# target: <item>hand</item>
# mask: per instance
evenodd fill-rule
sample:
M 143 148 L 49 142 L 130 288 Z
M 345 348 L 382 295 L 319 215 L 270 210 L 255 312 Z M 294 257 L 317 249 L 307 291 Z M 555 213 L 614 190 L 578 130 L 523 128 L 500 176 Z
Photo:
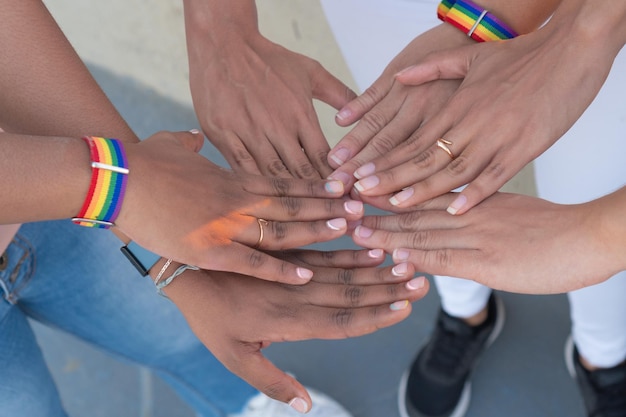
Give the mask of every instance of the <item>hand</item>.
M 383 248 L 394 256 L 394 262 L 412 262 L 417 270 L 438 275 L 465 277 L 495 289 L 524 293 L 557 293 L 570 291 L 603 281 L 625 268 L 623 239 L 610 239 L 610 233 L 621 234 L 625 227 L 609 223 L 607 211 L 617 212 L 613 217 L 622 223 L 626 189 L 622 189 L 622 202 L 617 202 L 617 195 L 609 196 L 595 202 L 578 205 L 560 205 L 536 198 L 521 195 L 496 193 L 462 216 L 451 216 L 443 210 L 456 198 L 456 193 L 440 197 L 410 213 L 384 217 L 365 217 L 362 227 L 355 229 L 354 241 L 361 246 Z
M 336 116 L 336 122 L 343 127 L 359 122 L 330 152 L 328 162 L 336 169 L 330 177 L 344 182 L 348 190 L 354 182 L 354 173 L 357 169 L 373 159 L 383 156 L 402 143 L 408 140 L 418 140 L 419 128 L 421 124 L 435 116 L 459 85 L 459 81 L 443 81 L 416 87 L 406 86 L 395 81 L 395 74 L 408 66 L 418 63 L 431 52 L 469 44 L 474 42 L 457 29 L 447 24 L 442 24 L 418 36 L 391 61 L 382 74 L 365 92 L 342 108 Z
M 197 150 L 202 139 L 200 134 L 160 132 L 139 144 L 126 144 L 126 150 L 130 169 L 125 200 L 116 223 L 120 230 L 140 245 L 164 257 L 206 269 L 235 272 L 288 283 L 301 284 L 311 279 L 311 271 L 254 249 L 256 245 L 265 250 L 281 250 L 333 239 L 342 236 L 347 231 L 347 221 L 357 220 L 362 216 L 363 203 L 342 199 L 343 187 L 339 181 L 278 179 L 242 174 L 238 175 L 219 167 L 191 150 Z M 257 219 L 265 219 L 268 224 L 263 224 Z
M 488 42 L 432 55 L 423 62 L 398 74 L 396 79 L 404 84 L 413 85 L 439 79 L 464 79 L 462 84 L 439 114 L 419 129 L 419 140 L 410 141 L 375 161 L 368 167 L 367 178 L 359 180 L 361 195 L 386 196 L 404 189 L 390 199 L 391 204 L 400 207 L 409 207 L 469 183 L 447 210 L 453 214 L 462 214 L 496 191 L 528 163 L 552 145 L 579 117 L 597 94 L 610 69 L 614 55 L 612 49 L 593 46 L 596 41 L 588 39 L 573 30 L 570 24 L 556 24 L 552 22 L 540 30 L 505 42 Z M 438 138 L 447 139 L 452 158 L 435 144 Z
M 166 288 L 167 295 L 179 306 L 196 335 L 227 368 L 270 397 L 285 402 L 301 398 L 311 409 L 311 400 L 303 386 L 293 378 L 277 368 L 263 356 L 262 349 L 273 342 L 294 341 L 316 338 L 327 339 L 339 339 L 367 334 L 399 322 L 408 316 L 411 310 L 409 302 L 423 297 L 428 292 L 428 283 L 423 277 L 411 279 L 414 273 L 412 266 L 407 264 L 394 272 L 391 267 L 373 268 L 384 260 L 382 253 L 364 251 L 316 252 L 299 251 L 284 254 L 285 259 L 313 269 L 316 275 L 307 285 L 290 286 L 233 274 L 201 271 L 185 273 Z
M 264 38 L 258 32 L 232 33 L 227 42 L 219 48 L 209 44 L 205 39 L 190 35 L 188 31 L 191 91 L 197 116 L 205 133 L 214 145 L 218 148 L 235 171 L 271 176 L 305 178 L 326 178 L 332 170 L 326 161 L 329 146 L 321 130 L 312 100 L 318 99 L 336 108 L 340 108 L 356 95 L 350 89 L 327 71 L 317 62 L 305 56 L 290 51 Z

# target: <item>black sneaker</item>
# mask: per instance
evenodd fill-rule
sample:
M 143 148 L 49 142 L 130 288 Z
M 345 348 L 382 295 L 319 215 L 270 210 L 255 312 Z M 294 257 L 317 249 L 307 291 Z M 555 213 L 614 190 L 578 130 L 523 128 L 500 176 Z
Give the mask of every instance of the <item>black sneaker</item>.
M 488 316 L 485 322 L 475 327 L 467 325 L 463 320 L 450 316 L 441 309 L 431 338 L 422 348 L 411 366 L 402 377 L 399 389 L 399 410 L 402 417 L 462 417 L 466 412 L 469 405 L 471 386 L 469 379 L 472 370 L 481 354 L 498 336 L 503 326 L 505 314 L 501 300 L 492 293 L 488 302 Z
M 588 417 L 626 417 L 626 362 L 612 368 L 589 371 L 584 368 L 580 361 L 580 357 L 571 337 L 566 342 L 565 355 L 566 363 L 571 376 L 576 379 L 584 402 Z

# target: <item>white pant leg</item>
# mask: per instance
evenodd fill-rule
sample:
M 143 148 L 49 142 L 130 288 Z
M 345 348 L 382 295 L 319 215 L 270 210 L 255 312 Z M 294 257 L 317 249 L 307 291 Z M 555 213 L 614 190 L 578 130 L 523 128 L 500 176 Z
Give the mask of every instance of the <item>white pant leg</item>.
M 593 200 L 626 185 L 626 101 L 624 97 L 626 90 L 626 50 L 618 55 L 607 81 L 596 99 L 570 131 L 551 148 L 534 162 L 539 196 L 558 203 L 572 204 Z M 569 296 L 574 340 L 580 352 L 591 364 L 601 367 L 611 367 L 626 359 L 626 272 L 622 272 L 605 283 L 570 293 Z
M 411 41 L 418 35 L 440 23 L 436 16 L 437 0 L 320 0 L 335 38 L 361 93 L 376 80 L 390 61 Z M 490 294 L 490 289 L 472 281 L 446 277 L 434 277 L 442 302 L 442 307 L 447 313 L 457 317 L 466 318 L 475 315 L 486 305 Z

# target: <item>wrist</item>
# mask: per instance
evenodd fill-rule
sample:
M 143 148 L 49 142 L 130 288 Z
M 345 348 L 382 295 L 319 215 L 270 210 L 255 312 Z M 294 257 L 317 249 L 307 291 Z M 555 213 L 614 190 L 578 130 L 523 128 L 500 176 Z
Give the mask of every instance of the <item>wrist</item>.
M 595 51 L 604 51 L 613 59 L 621 49 L 626 42 L 626 2 L 606 2 L 582 0 L 564 0 L 547 26 L 555 32 L 563 29 L 571 42 L 576 44 L 583 48 L 590 48 Z
M 196 40 L 204 42 L 208 41 L 217 45 L 222 46 L 234 37 L 239 38 L 245 38 L 259 33 L 257 9 L 254 0 L 183 0 L 184 8 L 185 25 L 188 42 Z

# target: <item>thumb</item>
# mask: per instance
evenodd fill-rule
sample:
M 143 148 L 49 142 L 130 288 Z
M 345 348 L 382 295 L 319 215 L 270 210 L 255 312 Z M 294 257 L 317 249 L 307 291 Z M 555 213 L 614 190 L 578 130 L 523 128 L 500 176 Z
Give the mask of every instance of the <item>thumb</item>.
M 419 64 L 407 68 L 397 73 L 394 77 L 401 83 L 407 85 L 418 85 L 437 80 L 446 79 L 462 79 L 467 75 L 470 65 L 470 55 L 473 50 L 470 46 L 456 49 L 430 54 Z
M 350 125 L 361 119 L 362 117 L 384 98 L 391 88 L 394 78 L 388 75 L 384 74 L 365 90 L 365 92 L 354 99 L 341 108 L 335 117 L 336 123 L 340 126 L 345 127 Z
M 313 97 L 326 103 L 336 109 L 339 109 L 343 107 L 356 97 L 356 94 L 345 84 L 321 66 L 320 65 L 312 76 L 312 91 Z
M 198 129 L 194 129 L 184 132 L 171 132 L 172 134 L 179 142 L 185 149 L 198 153 L 203 146 L 204 142 L 204 136 Z
M 299 383 L 296 379 L 279 369 L 258 350 L 253 353 L 244 353 L 245 357 L 238 357 L 236 368 L 233 372 L 264 394 L 273 399 L 287 404 L 300 413 L 305 414 L 312 408 L 312 402 L 310 397 L 303 385 Z

